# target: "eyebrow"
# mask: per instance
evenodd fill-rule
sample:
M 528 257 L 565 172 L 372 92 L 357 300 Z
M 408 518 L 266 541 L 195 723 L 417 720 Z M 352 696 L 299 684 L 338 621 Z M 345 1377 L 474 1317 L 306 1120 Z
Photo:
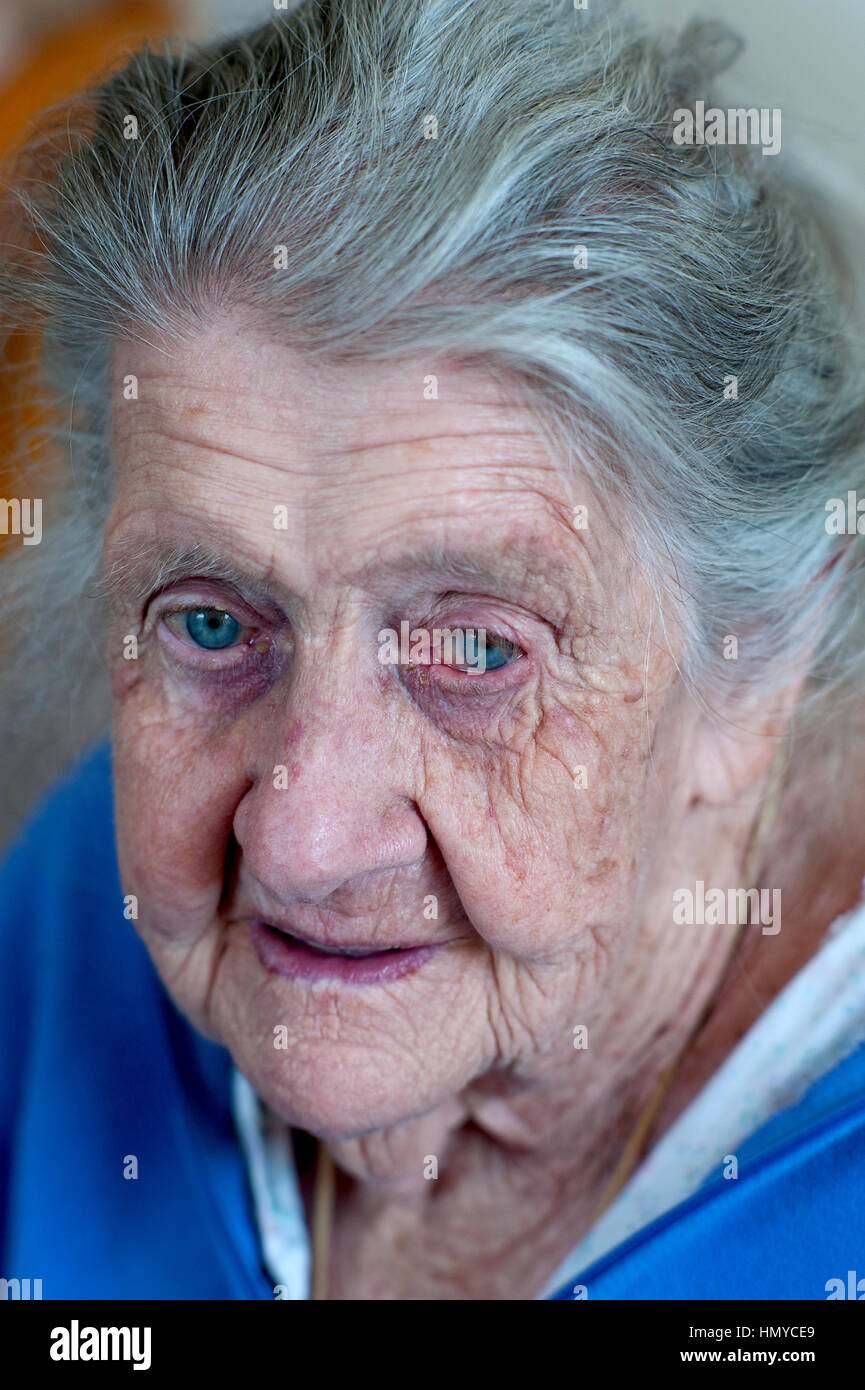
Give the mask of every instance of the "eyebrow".
M 382 578 L 405 583 L 410 590 L 414 579 L 420 587 L 428 575 L 439 575 L 444 580 L 451 578 L 467 583 L 481 583 L 493 587 L 516 582 L 517 586 L 533 594 L 543 593 L 546 597 L 565 596 L 582 573 L 579 561 L 569 564 L 560 556 L 527 538 L 521 541 L 510 542 L 500 539 L 498 546 L 485 546 L 475 555 L 430 548 L 419 548 L 406 555 L 372 562 L 361 570 L 359 578 L 371 583 Z
M 114 560 L 103 576 L 99 586 L 102 595 L 112 603 L 119 600 L 141 602 L 180 580 L 193 577 L 218 579 L 278 606 L 279 602 L 278 588 L 259 573 L 236 563 L 218 552 L 198 543 L 169 546 L 157 542 L 140 549 L 125 561 Z
M 564 619 L 570 606 L 569 593 L 584 572 L 578 560 L 570 564 L 559 554 L 552 554 L 529 536 L 518 542 L 501 541 L 498 549 L 489 544 L 474 555 L 425 546 L 387 560 L 377 556 L 357 572 L 356 582 L 373 588 L 384 580 L 403 584 L 403 598 L 409 599 L 428 582 L 430 575 L 474 585 L 512 586 L 528 596 L 540 597 Z M 141 604 L 181 579 L 210 578 L 233 585 L 238 590 L 282 610 L 287 590 L 270 576 L 242 565 L 201 543 L 169 545 L 156 541 L 134 552 L 128 560 L 113 560 L 100 583 L 101 592 L 109 601 Z M 588 591 L 586 599 L 593 608 L 598 596 Z

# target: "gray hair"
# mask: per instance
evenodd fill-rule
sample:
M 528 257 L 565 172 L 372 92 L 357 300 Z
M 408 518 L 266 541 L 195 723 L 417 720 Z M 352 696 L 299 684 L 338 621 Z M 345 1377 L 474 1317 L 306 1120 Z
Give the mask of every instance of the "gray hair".
M 13 237 L 0 273 L 0 312 L 7 327 L 41 326 L 40 380 L 69 484 L 69 505 L 39 557 L 23 549 L 1 575 L 11 598 L 47 592 L 56 618 L 97 650 L 86 594 L 95 592 L 102 528 L 111 493 L 109 356 L 115 338 L 180 342 L 214 311 L 248 310 L 303 353 L 345 362 L 444 353 L 479 364 L 522 387 L 566 467 L 577 464 L 617 506 L 661 601 L 673 589 L 687 610 L 682 671 L 710 704 L 725 687 L 780 688 L 807 658 L 819 694 L 861 674 L 862 547 L 826 532 L 826 502 L 865 485 L 863 386 L 848 345 L 838 272 L 808 203 L 753 147 L 673 143 L 674 112 L 710 95 L 707 86 L 738 52 L 738 41 L 715 23 L 692 23 L 680 34 L 649 32 L 611 1 L 582 11 L 560 0 L 309 0 L 253 31 L 201 47 L 177 43 L 138 52 L 34 139 L 11 178 Z M 61 659 L 60 626 L 30 628 Z M 724 661 L 726 635 L 739 639 L 740 660 Z M 725 400 L 724 383 L 737 377 L 738 397 Z

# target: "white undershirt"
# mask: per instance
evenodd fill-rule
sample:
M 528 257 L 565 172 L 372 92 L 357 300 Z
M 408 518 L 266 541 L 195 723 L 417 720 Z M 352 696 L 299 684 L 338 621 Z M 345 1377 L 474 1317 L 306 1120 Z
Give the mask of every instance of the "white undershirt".
M 696 1098 L 661 1139 L 608 1210 L 550 1278 L 539 1298 L 550 1296 L 631 1235 L 690 1196 L 731 1153 L 767 1121 L 799 1100 L 808 1088 L 865 1040 L 865 902 L 832 923 L 819 950 L 771 1003 Z M 309 1299 L 311 1252 L 288 1128 L 258 1097 L 239 1070 L 232 1068 L 232 1105 L 237 1132 L 246 1158 L 260 1235 L 263 1261 L 284 1299 Z
M 264 1264 L 280 1291 L 279 1297 L 288 1300 L 305 1300 L 310 1297 L 311 1249 L 297 1176 L 290 1130 L 260 1098 L 236 1067 L 232 1067 L 232 1107 L 236 1129 L 245 1155 L 253 1196 Z

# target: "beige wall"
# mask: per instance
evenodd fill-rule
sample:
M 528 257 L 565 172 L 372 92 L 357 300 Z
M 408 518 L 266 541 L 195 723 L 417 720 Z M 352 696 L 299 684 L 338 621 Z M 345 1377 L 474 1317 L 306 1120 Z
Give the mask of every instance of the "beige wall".
M 705 0 L 629 0 L 631 9 L 651 21 L 679 27 L 695 16 L 724 21 L 745 36 L 748 48 L 724 80 L 721 92 L 748 104 L 782 109 L 785 145 L 793 149 L 813 145 L 852 174 L 859 196 L 865 199 L 865 138 L 860 108 L 865 87 L 865 0 L 727 0 L 713 4 Z M 274 15 L 272 0 L 189 0 L 201 34 L 230 31 Z M 603 0 L 589 0 L 589 4 L 602 6 Z M 527 5 L 544 0 L 526 0 Z

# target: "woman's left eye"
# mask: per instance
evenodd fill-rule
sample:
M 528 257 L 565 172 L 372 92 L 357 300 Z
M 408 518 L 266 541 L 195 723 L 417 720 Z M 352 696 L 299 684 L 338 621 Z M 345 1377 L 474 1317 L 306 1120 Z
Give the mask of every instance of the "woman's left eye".
M 216 651 L 235 646 L 243 629 L 240 623 L 227 611 L 211 606 L 165 613 L 164 620 L 172 632 L 181 639 L 203 650 Z
M 465 633 L 464 662 L 455 665 L 454 669 L 467 672 L 487 672 L 502 669 L 523 655 L 522 649 L 515 643 L 507 639 L 477 630 L 468 629 Z

